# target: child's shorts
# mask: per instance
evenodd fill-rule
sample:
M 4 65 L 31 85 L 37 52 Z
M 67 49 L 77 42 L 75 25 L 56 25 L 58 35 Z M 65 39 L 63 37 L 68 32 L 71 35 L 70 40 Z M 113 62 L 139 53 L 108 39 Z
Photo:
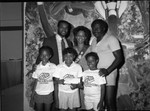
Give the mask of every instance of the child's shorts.
M 97 107 L 100 100 L 100 95 L 90 96 L 86 96 L 85 94 L 84 100 L 85 98 L 84 102 L 85 104 L 86 110 L 94 109 L 94 111 L 98 111 Z
M 49 93 L 51 94 L 45 95 L 38 95 L 36 92 L 34 98 L 35 103 L 40 103 L 51 104 L 53 101 L 53 92 Z
M 60 91 L 59 92 L 59 108 L 62 109 L 69 109 L 67 108 L 71 109 L 80 107 L 79 92 L 78 90 L 72 93 L 68 93 Z

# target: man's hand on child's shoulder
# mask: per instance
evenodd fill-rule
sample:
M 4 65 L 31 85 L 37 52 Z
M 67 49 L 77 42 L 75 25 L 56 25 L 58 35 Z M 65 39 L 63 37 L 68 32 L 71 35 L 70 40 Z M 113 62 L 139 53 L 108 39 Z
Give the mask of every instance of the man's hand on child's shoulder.
M 104 68 L 100 68 L 99 73 L 100 76 L 105 77 L 108 75 L 109 75 L 108 70 Z

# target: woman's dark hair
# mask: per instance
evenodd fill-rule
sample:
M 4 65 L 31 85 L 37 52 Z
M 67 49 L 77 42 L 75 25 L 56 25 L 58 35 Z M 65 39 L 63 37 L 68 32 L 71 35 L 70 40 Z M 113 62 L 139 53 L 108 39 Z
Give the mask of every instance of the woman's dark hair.
M 75 56 L 74 60 L 75 60 L 78 54 L 76 50 L 74 48 L 71 47 L 65 48 L 62 53 L 63 53 L 63 57 L 64 55 L 69 53 L 74 55 Z
M 74 38 L 74 42 L 76 46 L 77 44 L 77 40 L 75 36 L 76 36 L 79 31 L 83 31 L 85 33 L 86 39 L 84 42 L 85 45 L 89 45 L 89 42 L 92 34 L 91 33 L 91 32 L 87 27 L 83 26 L 79 26 L 73 29 Z
M 88 53 L 85 55 L 86 61 L 89 56 L 90 58 L 90 56 L 95 58 L 95 60 L 99 60 L 99 58 L 97 54 L 98 53 L 92 52 Z
M 68 32 L 66 36 L 67 39 L 70 35 L 72 27 L 73 27 L 72 24 L 67 21 L 63 20 L 59 20 L 57 25 L 58 29 L 60 25 L 64 23 L 64 24 L 68 24 Z
M 93 21 L 91 25 L 92 29 L 94 26 L 94 25 L 99 24 L 102 29 L 103 33 L 105 34 L 108 30 L 108 23 L 105 21 L 101 19 L 97 19 Z

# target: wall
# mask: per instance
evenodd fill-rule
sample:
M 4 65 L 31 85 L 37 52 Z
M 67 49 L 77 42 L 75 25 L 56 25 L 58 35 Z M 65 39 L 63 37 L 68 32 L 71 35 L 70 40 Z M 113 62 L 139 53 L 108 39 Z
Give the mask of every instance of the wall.
M 22 32 L 22 6 L 21 2 L 2 2 L 4 3 L 0 3 L 0 35 L 1 61 L 1 85 L 2 89 L 3 89 L 19 84 L 23 82 L 22 59 L 23 52 L 22 48 L 23 48 Z
M 22 26 L 22 16 L 21 3 L 14 2 L 10 3 L 6 2 L 8 3 L 0 3 L 0 25 L 1 29 L 0 33 L 1 41 L 1 60 L 18 59 L 22 59 L 22 30 L 20 30 L 20 26 Z

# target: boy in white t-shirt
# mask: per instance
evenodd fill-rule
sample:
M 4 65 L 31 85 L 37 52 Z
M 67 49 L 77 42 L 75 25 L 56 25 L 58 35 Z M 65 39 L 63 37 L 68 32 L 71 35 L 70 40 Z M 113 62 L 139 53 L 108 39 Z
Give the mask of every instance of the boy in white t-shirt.
M 35 110 L 38 111 L 50 111 L 51 107 L 51 105 L 53 102 L 53 93 L 54 89 L 53 76 L 54 71 L 55 73 L 56 65 L 52 63 L 49 61 L 53 54 L 53 52 L 52 48 L 51 48 L 47 46 L 42 46 L 39 50 L 39 54 L 40 60 L 41 62 L 36 66 L 36 70 L 33 72 L 32 77 L 37 83 L 36 82 L 35 91 L 34 100 L 36 105 Z
M 55 80 L 58 86 L 59 87 L 55 89 L 55 95 L 56 107 L 58 108 L 62 111 L 68 110 L 71 111 L 76 111 L 77 108 L 80 107 L 80 102 L 79 95 L 78 84 L 80 83 L 82 75 L 82 67 L 78 64 L 74 62 L 75 58 L 77 54 L 77 51 L 76 53 L 75 49 L 69 47 L 63 50 L 63 54 L 64 62 L 58 65 L 56 70 L 54 74 Z
M 104 106 L 103 107 L 104 103 L 105 87 L 106 82 L 105 77 L 99 76 L 99 69 L 97 69 L 97 65 L 99 61 L 99 59 L 98 55 L 94 52 L 91 52 L 89 53 L 85 56 L 89 69 L 84 71 L 83 73 L 83 77 L 84 93 L 84 99 L 86 110 L 90 111 L 91 110 L 97 111 L 100 110 L 100 111 L 103 110 Z

